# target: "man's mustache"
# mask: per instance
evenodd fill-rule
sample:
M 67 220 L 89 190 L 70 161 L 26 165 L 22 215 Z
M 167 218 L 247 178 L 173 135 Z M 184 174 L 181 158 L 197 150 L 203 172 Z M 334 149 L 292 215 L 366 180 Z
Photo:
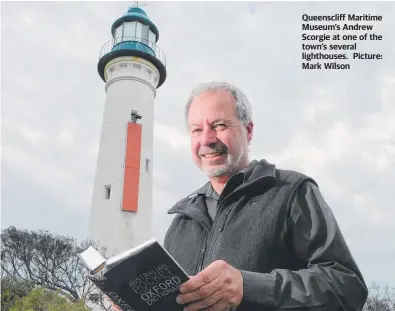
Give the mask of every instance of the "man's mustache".
M 206 154 L 215 153 L 219 153 L 224 154 L 222 153 L 227 153 L 228 149 L 226 145 L 221 144 L 221 145 L 218 144 L 209 148 L 205 147 L 201 148 L 198 153 L 200 157 Z

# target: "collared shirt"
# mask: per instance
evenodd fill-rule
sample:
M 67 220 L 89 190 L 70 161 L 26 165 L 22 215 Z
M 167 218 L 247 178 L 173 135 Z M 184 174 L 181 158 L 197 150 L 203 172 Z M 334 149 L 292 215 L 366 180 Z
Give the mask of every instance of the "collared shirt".
M 217 208 L 218 202 L 220 195 L 216 192 L 212 186 L 211 182 L 208 182 L 204 187 L 208 188 L 205 190 L 204 194 L 205 194 L 207 210 L 213 222 L 217 213 Z M 256 161 L 255 162 L 251 162 L 246 169 L 241 170 L 236 176 L 237 176 L 235 180 L 236 183 L 240 183 L 244 182 L 245 178 L 244 174 L 245 170 L 254 165 Z
M 213 221 L 214 221 L 217 211 L 217 206 L 218 200 L 220 196 L 214 189 L 211 184 L 210 182 L 205 193 L 206 200 L 206 204 L 208 212 Z

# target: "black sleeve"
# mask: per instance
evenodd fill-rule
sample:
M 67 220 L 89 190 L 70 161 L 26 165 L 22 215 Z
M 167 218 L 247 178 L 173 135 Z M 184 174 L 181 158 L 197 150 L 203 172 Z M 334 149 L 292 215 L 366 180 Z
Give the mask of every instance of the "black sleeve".
M 281 309 L 325 311 L 361 311 L 367 298 L 367 290 L 366 285 L 357 265 L 353 258 L 332 212 L 320 192 L 317 186 L 311 183 L 303 183 L 290 202 L 290 210 L 287 228 L 291 238 L 295 256 L 304 264 L 305 268 L 297 271 L 282 269 L 276 269 L 267 274 L 242 271 L 244 292 L 242 304 L 251 304 L 255 306 L 262 306 L 261 310 L 276 309 Z

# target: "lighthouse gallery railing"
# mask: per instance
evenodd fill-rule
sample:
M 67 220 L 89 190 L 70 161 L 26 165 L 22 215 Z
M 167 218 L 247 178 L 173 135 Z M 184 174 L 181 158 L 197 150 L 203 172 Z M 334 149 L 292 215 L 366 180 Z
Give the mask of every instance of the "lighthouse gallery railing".
M 162 63 L 166 68 L 166 58 L 164 52 L 154 43 L 140 37 L 128 37 L 122 36 L 124 37 L 118 37 L 110 40 L 105 43 L 102 47 L 100 51 L 99 60 L 105 55 L 116 50 L 126 49 L 133 49 L 142 51 L 151 55 L 155 57 L 162 62 Z

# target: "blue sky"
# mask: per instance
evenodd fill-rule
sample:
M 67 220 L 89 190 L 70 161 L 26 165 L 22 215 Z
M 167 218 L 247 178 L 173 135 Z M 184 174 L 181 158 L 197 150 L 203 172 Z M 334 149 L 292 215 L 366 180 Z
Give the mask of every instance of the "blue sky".
M 154 177 L 154 221 L 156 237 L 161 240 L 172 217 L 166 214 L 173 204 L 206 182 L 206 178 L 192 163 L 188 145 L 188 137 L 184 129 L 183 108 L 190 90 L 200 82 L 212 80 L 224 80 L 235 84 L 245 92 L 252 104 L 255 131 L 251 146 L 251 158 L 264 158 L 282 168 L 298 170 L 316 179 L 326 200 L 333 210 L 345 237 L 368 283 L 373 281 L 394 286 L 395 235 L 393 197 L 395 178 L 395 44 L 393 38 L 395 3 L 351 2 L 347 3 L 291 2 L 231 2 L 154 2 L 143 8 L 160 30 L 159 47 L 166 53 L 168 78 L 158 91 L 155 104 Z M 104 83 L 98 75 L 96 67 L 101 46 L 110 39 L 110 26 L 128 9 L 128 2 L 2 2 L 2 82 L 1 86 L 2 116 L 1 219 L 3 228 L 12 225 L 20 228 L 44 229 L 82 239 L 87 235 L 89 211 L 105 97 Z M 354 61 L 350 71 L 301 71 L 301 17 L 303 13 L 312 14 L 357 13 L 381 14 L 384 21 L 374 24 L 374 31 L 383 35 L 383 41 L 358 43 L 360 52 L 383 53 L 383 61 Z

